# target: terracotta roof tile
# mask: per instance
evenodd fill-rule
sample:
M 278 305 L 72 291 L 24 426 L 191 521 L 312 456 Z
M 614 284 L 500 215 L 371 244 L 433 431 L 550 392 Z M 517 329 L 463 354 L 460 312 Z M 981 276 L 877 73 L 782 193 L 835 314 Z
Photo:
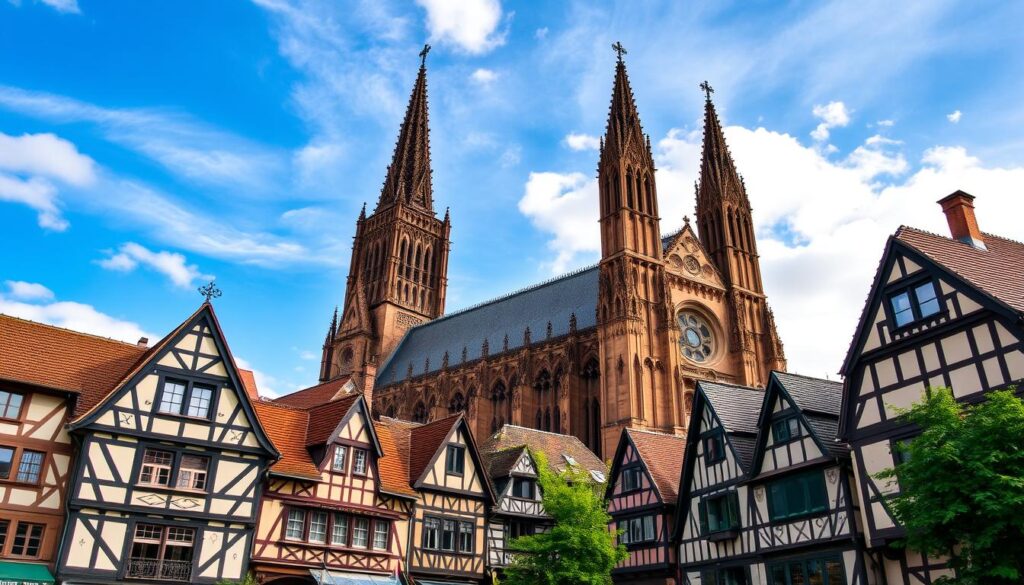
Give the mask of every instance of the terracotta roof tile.
M 678 497 L 679 485 L 684 458 L 685 438 L 673 435 L 633 429 L 626 429 L 629 436 L 652 477 L 661 496 L 663 502 L 674 505 Z
M 1024 312 L 1024 277 L 1021 270 L 1024 265 L 1024 244 L 992 234 L 982 233 L 987 250 L 979 249 L 954 239 L 902 225 L 895 234 L 896 238 L 909 245 L 974 285 L 989 295 L 1001 301 L 1016 311 Z
M 262 426 L 281 455 L 280 459 L 271 466 L 271 472 L 291 476 L 319 480 L 320 474 L 306 447 L 307 428 L 309 424 L 309 413 L 304 410 L 296 409 L 266 401 L 256 401 L 253 405 Z
M 0 379 L 25 383 L 67 392 L 78 395 L 75 414 L 85 411 L 98 402 L 126 376 L 148 351 L 136 345 L 4 315 L 0 315 Z
M 241 382 L 250 400 L 255 401 L 259 400 L 259 395 L 253 371 L 245 369 L 239 368 L 237 370 Z
M 410 482 L 415 483 L 449 434 L 452 428 L 460 418 L 460 413 L 428 423 L 411 427 L 409 435 L 410 443 L 409 470 Z
M 338 400 L 306 409 L 309 413 L 309 426 L 306 435 L 306 445 L 318 445 L 326 442 L 356 401 L 361 395 L 357 393 L 353 393 Z
M 417 492 L 411 488 L 409 477 L 408 462 L 408 433 L 403 431 L 396 432 L 387 422 L 374 421 L 374 428 L 376 432 L 384 454 L 378 461 L 378 472 L 380 477 L 381 489 L 389 493 L 417 497 Z M 403 440 L 398 439 L 401 433 Z
M 331 401 L 337 397 L 338 393 L 341 389 L 349 380 L 349 376 L 344 376 L 279 397 L 273 401 L 290 406 L 301 408 L 308 408 L 326 403 Z
M 490 453 L 518 446 L 527 446 L 542 453 L 546 456 L 549 465 L 558 471 L 564 470 L 567 465 L 564 455 L 569 455 L 582 467 L 589 471 L 596 471 L 604 474 L 606 470 L 605 464 L 575 436 L 546 432 L 513 425 L 505 425 L 480 445 L 481 453 Z

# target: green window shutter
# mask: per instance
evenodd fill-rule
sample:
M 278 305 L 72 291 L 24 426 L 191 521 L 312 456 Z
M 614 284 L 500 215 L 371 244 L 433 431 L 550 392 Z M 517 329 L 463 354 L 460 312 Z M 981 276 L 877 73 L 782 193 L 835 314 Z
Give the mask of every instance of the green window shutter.
M 776 482 L 769 485 L 769 493 L 770 515 L 773 520 L 787 516 L 787 511 L 784 484 Z
M 708 521 L 706 501 L 703 499 L 698 502 L 699 516 L 701 534 L 706 534 L 708 531 Z
M 740 522 L 738 498 L 738 492 L 733 492 L 729 494 L 727 501 L 728 507 L 728 520 L 727 524 L 729 528 L 735 528 L 739 526 Z
M 810 507 L 814 510 L 823 510 L 828 508 L 828 497 L 823 475 L 822 471 L 818 471 L 808 477 L 808 487 L 810 491 Z

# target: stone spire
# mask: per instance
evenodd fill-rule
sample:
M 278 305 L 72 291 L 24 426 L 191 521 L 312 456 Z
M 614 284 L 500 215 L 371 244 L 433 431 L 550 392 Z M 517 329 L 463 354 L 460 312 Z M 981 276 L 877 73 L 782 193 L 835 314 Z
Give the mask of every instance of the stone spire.
M 706 81 L 702 86 L 706 93 L 704 129 L 700 179 L 697 191 L 697 217 L 701 215 L 701 205 L 715 205 L 721 201 L 730 201 L 746 208 L 750 207 L 744 184 L 736 169 L 735 165 L 727 146 L 722 128 L 714 105 L 710 97 L 711 90 Z
M 388 169 L 377 207 L 379 209 L 400 202 L 433 213 L 428 114 L 428 103 L 425 60 L 427 48 L 425 47 L 416 81 L 409 102 L 396 144 L 392 162 Z
M 646 139 L 640 121 L 635 101 L 622 55 L 625 51 L 619 45 L 617 49 L 618 55 L 610 109 L 601 153 L 603 158 L 610 158 L 624 155 L 631 147 L 639 150 L 638 154 L 650 156 L 646 146 Z

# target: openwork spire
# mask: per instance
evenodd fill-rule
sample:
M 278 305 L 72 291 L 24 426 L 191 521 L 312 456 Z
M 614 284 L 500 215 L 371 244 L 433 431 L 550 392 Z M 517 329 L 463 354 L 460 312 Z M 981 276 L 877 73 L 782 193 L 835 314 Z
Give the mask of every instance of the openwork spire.
M 602 150 L 602 155 L 621 156 L 634 147 L 642 156 L 647 154 L 647 146 L 624 61 L 622 57 L 626 51 L 619 42 L 612 46 L 618 55 L 610 109 Z
M 700 179 L 697 196 L 698 216 L 702 205 L 712 205 L 720 201 L 730 200 L 738 202 L 745 207 L 749 206 L 744 184 L 738 173 L 726 143 L 723 131 L 711 97 L 713 90 L 706 81 L 699 86 L 706 95 L 703 146 Z
M 428 102 L 426 76 L 426 56 L 430 49 L 429 45 L 425 45 L 424 50 L 420 53 L 421 64 L 395 147 L 392 163 L 388 168 L 387 174 L 376 209 L 402 202 L 432 213 L 433 209 L 428 116 Z

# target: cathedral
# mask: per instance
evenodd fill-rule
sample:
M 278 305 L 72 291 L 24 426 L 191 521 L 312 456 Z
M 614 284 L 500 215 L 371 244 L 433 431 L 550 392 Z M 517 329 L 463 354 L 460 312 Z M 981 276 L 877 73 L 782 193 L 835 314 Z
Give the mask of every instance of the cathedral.
M 333 315 L 323 349 L 320 381 L 350 380 L 362 389 L 376 414 L 423 422 L 464 410 L 475 435 L 484 438 L 506 423 L 577 436 L 601 457 L 611 457 L 623 427 L 684 435 L 697 379 L 764 387 L 771 370 L 786 370 L 785 356 L 763 288 L 750 205 L 742 177 L 735 168 L 707 84 L 702 157 L 694 222 L 669 235 L 660 233 L 659 202 L 650 139 L 641 124 L 621 48 L 618 44 L 611 103 L 598 161 L 599 196 L 592 206 L 600 225 L 601 258 L 598 264 L 454 313 L 444 313 L 451 225 L 448 211 L 438 220 L 432 189 L 425 51 L 378 202 L 369 216 L 364 208 L 357 221 L 342 313 Z

